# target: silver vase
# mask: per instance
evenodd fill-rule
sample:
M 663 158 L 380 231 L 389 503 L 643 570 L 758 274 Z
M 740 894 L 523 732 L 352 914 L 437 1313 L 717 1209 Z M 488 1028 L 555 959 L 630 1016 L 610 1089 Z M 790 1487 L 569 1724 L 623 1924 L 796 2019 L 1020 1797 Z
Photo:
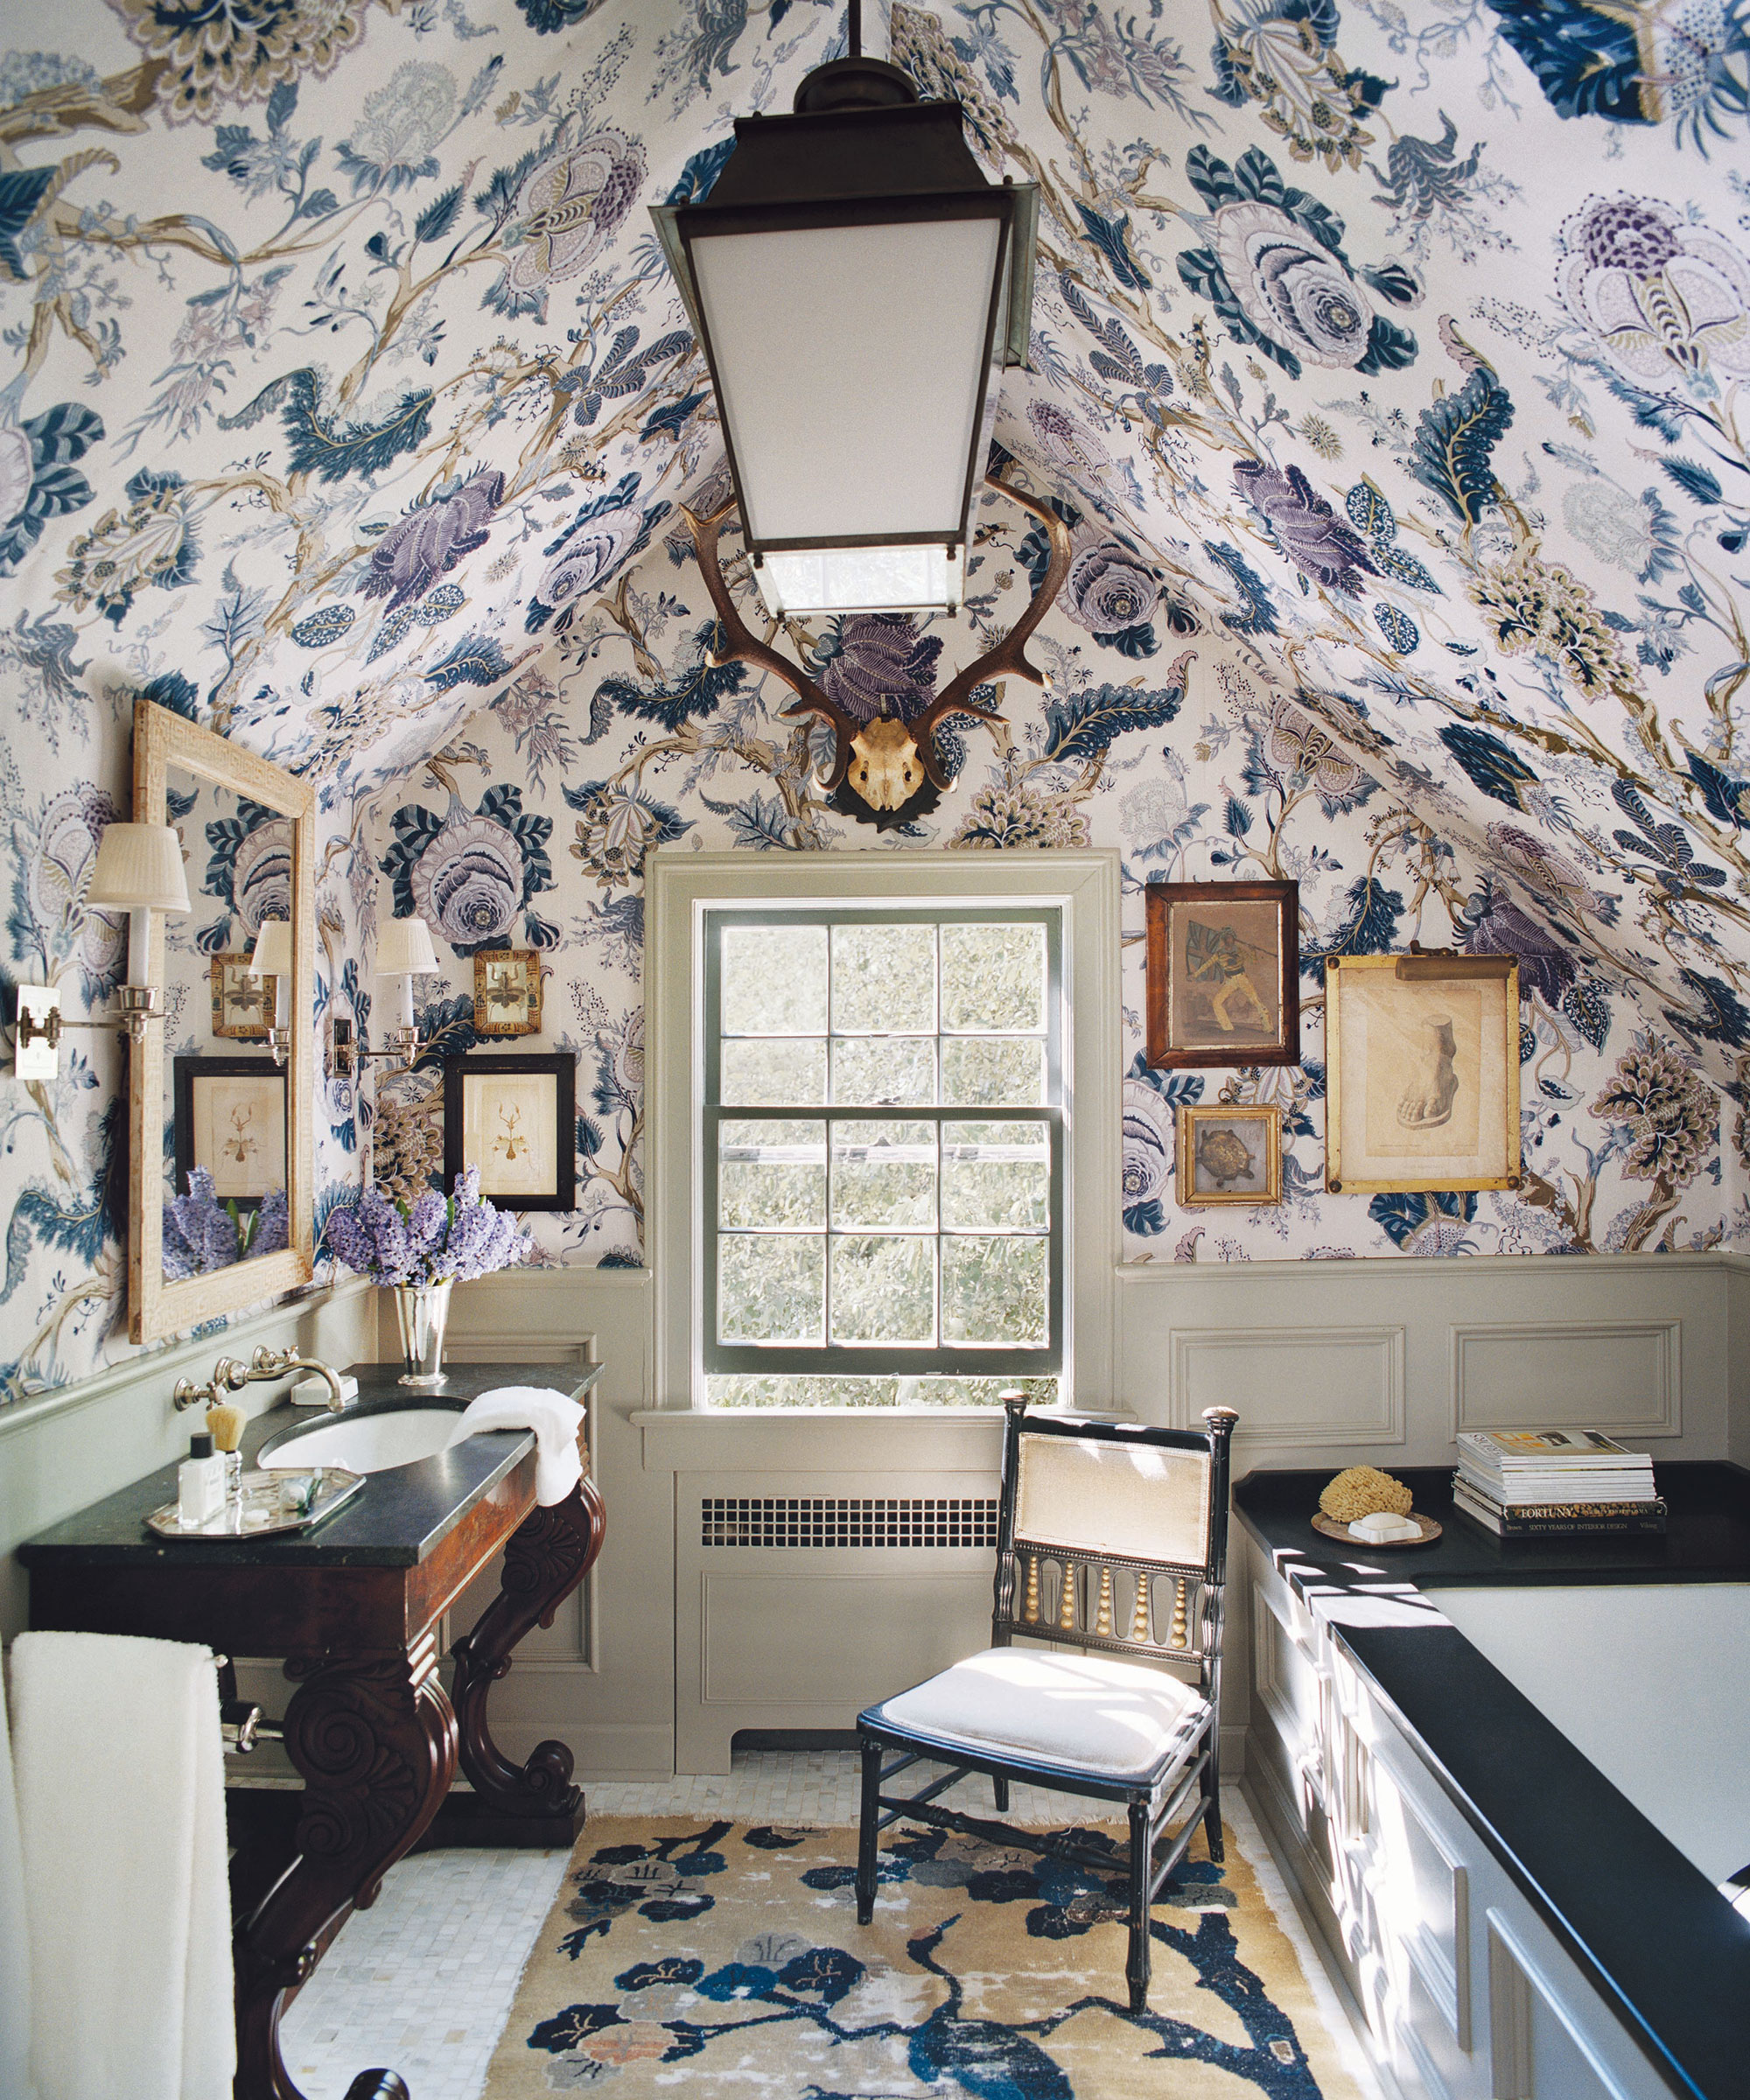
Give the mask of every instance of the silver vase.
M 439 1388 L 447 1382 L 441 1365 L 453 1278 L 434 1284 L 392 1286 L 405 1368 L 400 1384 L 425 1389 Z

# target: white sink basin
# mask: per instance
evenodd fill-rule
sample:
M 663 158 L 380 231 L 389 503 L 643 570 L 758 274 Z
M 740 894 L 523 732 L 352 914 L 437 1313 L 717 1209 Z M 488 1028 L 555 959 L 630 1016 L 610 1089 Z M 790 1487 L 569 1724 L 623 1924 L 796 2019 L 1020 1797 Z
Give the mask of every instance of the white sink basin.
M 413 1406 L 320 1424 L 285 1438 L 261 1462 L 272 1470 L 301 1470 L 318 1466 L 338 1465 L 359 1473 L 370 1474 L 415 1462 L 444 1450 L 460 1417 L 457 1410 Z

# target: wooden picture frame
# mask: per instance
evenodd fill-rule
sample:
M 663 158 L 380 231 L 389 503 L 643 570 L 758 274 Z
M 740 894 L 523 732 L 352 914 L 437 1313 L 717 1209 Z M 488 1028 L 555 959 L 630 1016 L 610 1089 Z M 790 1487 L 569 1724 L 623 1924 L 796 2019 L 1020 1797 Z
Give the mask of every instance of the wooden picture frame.
M 211 1032 L 215 1039 L 241 1041 L 266 1042 L 276 1009 L 277 982 L 276 977 L 252 978 L 248 976 L 251 953 L 214 955 L 211 961 Z M 252 1010 L 259 1012 L 259 1020 L 247 1018 Z
M 164 1125 L 174 1115 L 174 1085 L 163 1026 L 153 1023 L 129 1050 L 128 1222 L 129 1336 L 136 1344 L 187 1333 L 202 1324 L 307 1286 L 313 1273 L 314 1128 L 318 1092 L 315 1068 L 314 991 L 315 786 L 142 696 L 134 706 L 133 818 L 164 824 L 172 821 L 167 775 L 172 768 L 226 788 L 290 819 L 292 850 L 289 896 L 294 948 L 289 1003 L 291 1042 L 286 1057 L 289 1245 L 214 1271 L 172 1280 L 163 1270 Z M 164 914 L 150 914 L 147 981 L 161 989 L 166 985 Z
M 480 1168 L 480 1193 L 504 1208 L 518 1211 L 569 1211 L 575 1207 L 577 1143 L 574 1052 L 550 1054 L 471 1054 L 445 1060 L 444 1083 L 444 1174 L 448 1186 L 471 1165 Z
M 1515 957 L 1418 955 L 1326 957 L 1326 1189 L 1333 1193 L 1501 1190 L 1521 1186 L 1518 974 Z
M 234 1200 L 241 1210 L 253 1210 L 270 1190 L 286 1187 L 287 1148 L 287 1070 L 266 1057 L 217 1057 L 178 1055 L 173 1061 L 173 1140 L 176 1194 L 187 1194 L 191 1171 L 202 1167 L 214 1176 L 215 1200 L 222 1206 Z
M 501 948 L 478 951 L 474 957 L 474 1030 L 477 1036 L 486 1038 L 515 1037 L 540 1033 L 542 1024 L 542 987 L 539 951 Z
M 1145 886 L 1147 1062 L 1154 1068 L 1298 1065 L 1299 1060 L 1299 956 L 1298 882 L 1148 883 Z
M 1282 1200 L 1281 1111 L 1276 1106 L 1259 1104 L 1215 1103 L 1177 1108 L 1176 1201 L 1183 1209 L 1228 1205 L 1250 1208 L 1279 1205 Z

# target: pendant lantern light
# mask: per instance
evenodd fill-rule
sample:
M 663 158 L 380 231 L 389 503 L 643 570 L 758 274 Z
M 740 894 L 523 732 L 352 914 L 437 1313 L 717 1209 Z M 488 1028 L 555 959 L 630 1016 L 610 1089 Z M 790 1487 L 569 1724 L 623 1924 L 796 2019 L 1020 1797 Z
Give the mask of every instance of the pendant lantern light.
M 1038 196 L 1036 186 L 989 183 L 967 144 L 959 103 L 920 102 L 914 83 L 899 67 L 860 55 L 858 7 L 851 6 L 850 57 L 816 68 L 801 82 L 791 114 L 738 118 L 735 145 L 705 200 L 653 207 L 657 230 L 709 365 L 748 549 L 765 604 L 774 615 L 956 607 L 963 593 L 970 506 L 984 473 L 1004 367 L 1025 363 L 1029 342 Z

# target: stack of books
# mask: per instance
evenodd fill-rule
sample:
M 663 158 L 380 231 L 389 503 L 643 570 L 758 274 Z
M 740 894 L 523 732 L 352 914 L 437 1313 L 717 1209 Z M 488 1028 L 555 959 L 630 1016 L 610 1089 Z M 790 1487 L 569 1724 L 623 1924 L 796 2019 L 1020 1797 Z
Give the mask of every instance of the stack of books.
M 1457 1438 L 1460 1460 L 1453 1481 L 1454 1508 L 1505 1539 L 1603 1534 L 1647 1535 L 1664 1532 L 1667 1506 L 1656 1491 L 1650 1457 L 1628 1449 L 1601 1431 L 1462 1432 Z

